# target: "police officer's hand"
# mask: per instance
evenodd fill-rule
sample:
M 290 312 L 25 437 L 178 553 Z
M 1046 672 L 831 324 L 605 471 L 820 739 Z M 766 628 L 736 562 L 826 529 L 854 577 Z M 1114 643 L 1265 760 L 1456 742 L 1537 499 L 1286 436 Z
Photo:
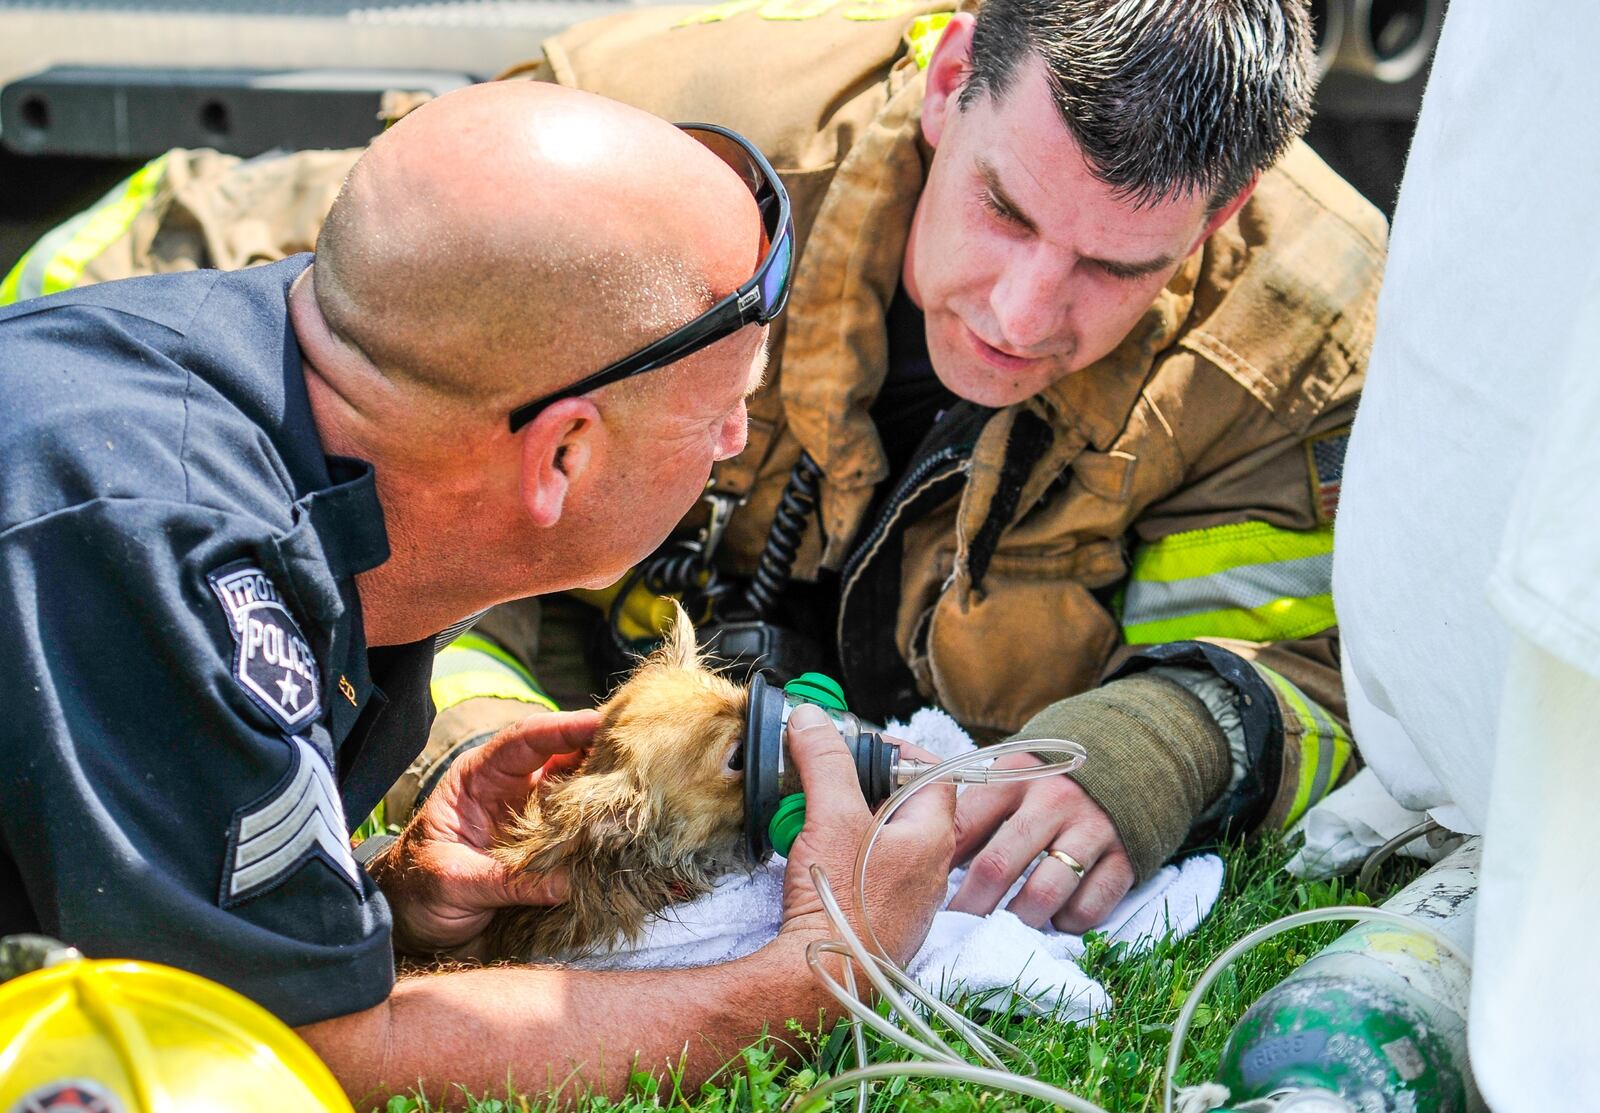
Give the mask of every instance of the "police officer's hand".
M 1134 869 L 1109 815 L 1074 781 L 1065 775 L 1027 781 L 973 786 L 962 792 L 956 810 L 956 861 L 969 869 L 949 908 L 982 916 L 994 910 L 1022 874 L 1032 865 L 1032 875 L 1006 907 L 1026 923 L 1037 928 L 1051 922 L 1058 930 L 1080 934 L 1099 925 L 1134 884 Z M 1029 754 L 1013 754 L 995 761 L 995 768 L 1017 768 L 1041 763 Z M 1040 856 L 1054 849 L 1084 867 L 1083 877 L 1058 857 Z
M 854 761 L 830 719 L 820 710 L 802 704 L 789 717 L 787 749 L 799 772 L 806 795 L 806 821 L 790 852 L 784 880 L 783 933 L 833 934 L 809 872 L 813 863 L 822 865 L 834 895 L 859 934 L 863 912 L 889 955 L 903 966 L 920 946 L 945 895 L 954 841 L 954 788 L 948 785 L 932 785 L 907 801 L 880 833 L 869 861 L 866 909 L 857 909 L 853 875 L 859 844 L 872 818 L 861 791 Z M 912 746 L 907 748 L 908 755 L 937 760 Z
M 510 872 L 489 854 L 507 820 L 520 812 L 545 771 L 570 768 L 590 743 L 601 719 L 595 710 L 535 714 L 500 731 L 493 739 L 456 760 L 394 845 L 371 864 L 371 873 L 384 891 L 393 911 L 395 947 L 403 953 L 426 954 L 449 951 L 467 955 L 499 907 L 557 904 L 565 898 L 565 878 L 555 875 L 541 877 Z

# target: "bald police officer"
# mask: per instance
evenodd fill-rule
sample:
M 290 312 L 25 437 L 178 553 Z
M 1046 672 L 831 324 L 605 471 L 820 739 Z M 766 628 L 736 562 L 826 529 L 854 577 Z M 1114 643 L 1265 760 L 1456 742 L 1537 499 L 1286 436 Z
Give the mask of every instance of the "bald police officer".
M 762 380 L 764 331 L 782 296 L 728 321 L 685 358 L 624 383 L 573 392 L 569 387 L 743 291 L 789 233 L 771 222 L 779 187 L 736 140 L 711 147 L 645 113 L 555 86 L 501 84 L 460 91 L 417 113 L 380 140 L 349 176 L 316 255 L 227 274 L 209 271 L 108 283 L 0 312 L 0 697 L 0 934 L 43 930 L 95 956 L 149 958 L 196 971 L 243 992 L 299 1028 L 358 1100 L 396 1089 L 557 1085 L 568 1077 L 619 1090 L 635 1063 L 658 1068 L 688 1050 L 690 1077 L 705 1076 L 738 1043 L 821 1004 L 802 954 L 827 928 L 803 871 L 814 861 L 844 877 L 868 816 L 837 734 L 825 727 L 792 739 L 813 800 L 812 825 L 797 844 L 785 933 L 757 956 L 684 976 L 499 968 L 395 983 L 393 948 L 469 954 L 495 907 L 560 899 L 560 879 L 507 876 L 485 851 L 505 816 L 523 804 L 546 762 L 580 748 L 597 725 L 594 712 L 544 716 L 512 725 L 452 769 L 404 840 L 368 871 L 354 861 L 346 835 L 423 746 L 431 713 L 427 685 L 436 634 L 497 600 L 613 579 L 654 547 L 699 494 L 712 463 L 743 448 L 746 397 Z M 881 939 L 909 958 L 945 888 L 953 800 L 930 796 L 886 841 L 895 899 L 871 910 Z M 541 396 L 551 400 L 523 423 L 508 415 Z

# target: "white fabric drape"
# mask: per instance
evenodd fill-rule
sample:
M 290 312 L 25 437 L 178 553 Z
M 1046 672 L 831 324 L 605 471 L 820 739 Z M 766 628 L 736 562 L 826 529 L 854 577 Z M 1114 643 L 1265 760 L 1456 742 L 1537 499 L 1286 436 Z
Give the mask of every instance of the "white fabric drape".
M 1470 1031 L 1474 1066 L 1484 1095 L 1497 1112 L 1600 1109 L 1600 967 L 1588 938 L 1600 918 L 1600 873 L 1590 846 L 1600 805 L 1600 193 L 1600 125 L 1595 76 L 1600 67 L 1600 6 L 1589 0 L 1504 4 L 1456 0 L 1447 17 L 1397 208 L 1370 376 L 1350 446 L 1336 538 L 1335 599 L 1343 633 L 1355 737 L 1362 753 L 1396 800 L 1457 830 L 1485 834 Z

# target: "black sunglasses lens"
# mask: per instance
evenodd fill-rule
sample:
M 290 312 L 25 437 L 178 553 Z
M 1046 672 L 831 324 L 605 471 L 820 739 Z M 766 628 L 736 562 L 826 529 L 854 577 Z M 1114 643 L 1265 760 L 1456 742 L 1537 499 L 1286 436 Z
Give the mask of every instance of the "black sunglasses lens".
M 762 317 L 763 321 L 769 321 L 781 311 L 788 295 L 792 262 L 793 237 L 785 230 L 775 244 L 767 265 L 760 277 L 760 286 Z
M 699 128 L 685 128 L 689 134 L 715 154 L 739 175 L 756 199 L 769 241 L 775 239 L 779 231 L 782 204 L 761 166 L 750 152 L 738 142 L 717 132 Z
M 760 297 L 758 312 L 761 322 L 768 322 L 780 312 L 787 298 L 793 260 L 793 231 L 783 219 L 785 207 L 778 186 L 751 151 L 733 138 L 703 127 L 690 127 L 684 129 L 739 174 L 756 199 L 769 246 L 768 253 L 757 278 Z
M 760 197 L 765 190 L 765 175 L 747 150 L 736 141 L 717 132 L 699 128 L 684 129 L 697 141 L 714 153 L 740 176 L 753 194 Z

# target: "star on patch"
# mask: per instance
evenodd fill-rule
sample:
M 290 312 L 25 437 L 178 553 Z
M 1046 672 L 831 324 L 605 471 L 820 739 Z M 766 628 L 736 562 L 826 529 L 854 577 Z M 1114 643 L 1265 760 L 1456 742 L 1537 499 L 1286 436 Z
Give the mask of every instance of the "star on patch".
M 301 685 L 295 683 L 293 679 L 293 673 L 286 670 L 284 677 L 276 682 L 277 686 L 281 692 L 284 705 L 291 708 L 298 709 L 299 705 L 299 694 L 301 690 Z

